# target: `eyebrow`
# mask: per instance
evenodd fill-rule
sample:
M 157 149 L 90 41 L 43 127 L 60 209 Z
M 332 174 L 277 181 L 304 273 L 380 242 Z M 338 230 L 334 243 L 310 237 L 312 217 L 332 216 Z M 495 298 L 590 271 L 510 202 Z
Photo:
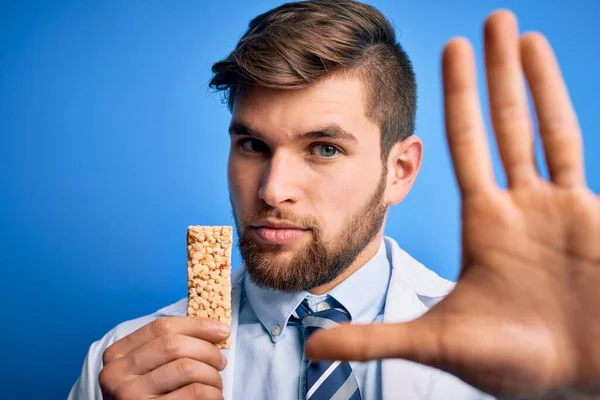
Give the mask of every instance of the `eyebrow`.
M 334 124 L 322 128 L 300 134 L 297 138 L 304 140 L 326 139 L 337 140 L 344 140 L 358 143 L 357 139 L 354 135 L 338 126 Z M 259 139 L 263 139 L 265 137 L 261 133 L 250 128 L 241 123 L 233 122 L 229 128 L 229 134 L 232 136 L 248 136 Z

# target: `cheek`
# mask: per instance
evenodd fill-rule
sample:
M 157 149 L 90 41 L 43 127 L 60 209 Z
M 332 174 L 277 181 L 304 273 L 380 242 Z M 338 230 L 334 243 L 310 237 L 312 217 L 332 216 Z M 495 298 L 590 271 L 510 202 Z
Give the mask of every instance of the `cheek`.
M 371 183 L 371 174 L 367 173 L 364 168 L 357 168 L 347 167 L 337 171 L 330 171 L 333 173 L 322 176 L 320 182 L 316 187 L 319 194 L 319 199 L 320 207 L 319 213 L 324 235 L 329 238 L 337 236 L 341 234 L 349 219 L 353 216 L 363 207 L 369 196 L 375 190 L 378 180 L 377 178 Z
M 228 183 L 230 195 L 235 208 L 243 212 L 251 207 L 258 195 L 258 191 L 260 182 L 260 173 L 255 166 L 249 165 L 233 156 L 228 160 Z

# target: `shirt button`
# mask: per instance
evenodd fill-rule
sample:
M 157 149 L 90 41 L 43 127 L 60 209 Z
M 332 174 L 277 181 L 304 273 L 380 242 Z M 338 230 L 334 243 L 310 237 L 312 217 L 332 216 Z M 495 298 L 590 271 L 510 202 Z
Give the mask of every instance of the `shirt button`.
M 331 308 L 330 305 L 326 302 L 321 302 L 317 307 L 317 311 L 319 312 L 329 310 Z
M 272 334 L 275 336 L 279 336 L 281 332 L 281 327 L 280 325 L 276 325 L 272 330 Z

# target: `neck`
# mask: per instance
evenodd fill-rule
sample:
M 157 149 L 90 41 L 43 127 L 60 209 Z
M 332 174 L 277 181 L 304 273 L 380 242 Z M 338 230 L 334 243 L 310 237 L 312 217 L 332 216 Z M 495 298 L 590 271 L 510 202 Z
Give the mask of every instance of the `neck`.
M 374 257 L 379 249 L 383 235 L 383 229 L 382 229 L 356 258 L 352 264 L 342 273 L 333 280 L 323 285 L 311 289 L 309 292 L 314 295 L 322 295 L 328 292 L 340 284 Z

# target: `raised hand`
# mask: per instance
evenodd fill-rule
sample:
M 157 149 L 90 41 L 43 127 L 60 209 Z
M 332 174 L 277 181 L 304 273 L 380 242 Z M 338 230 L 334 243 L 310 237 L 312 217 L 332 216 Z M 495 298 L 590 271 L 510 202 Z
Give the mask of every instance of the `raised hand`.
M 449 145 L 462 198 L 462 270 L 455 290 L 421 318 L 407 323 L 344 326 L 315 334 L 306 349 L 310 359 L 362 360 L 392 358 L 404 358 L 445 370 L 490 394 L 535 396 L 561 389 L 599 389 L 600 383 L 600 199 L 586 187 L 579 126 L 552 50 L 543 35 L 532 33 L 519 37 L 516 19 L 510 12 L 501 11 L 490 16 L 485 25 L 485 57 L 492 122 L 509 187 L 503 191 L 495 182 L 478 97 L 473 53 L 469 43 L 463 39 L 452 40 L 444 49 L 443 60 L 446 126 Z M 532 119 L 527 104 L 523 72 L 533 97 L 546 159 L 551 178 L 547 182 L 539 176 L 534 157 Z

